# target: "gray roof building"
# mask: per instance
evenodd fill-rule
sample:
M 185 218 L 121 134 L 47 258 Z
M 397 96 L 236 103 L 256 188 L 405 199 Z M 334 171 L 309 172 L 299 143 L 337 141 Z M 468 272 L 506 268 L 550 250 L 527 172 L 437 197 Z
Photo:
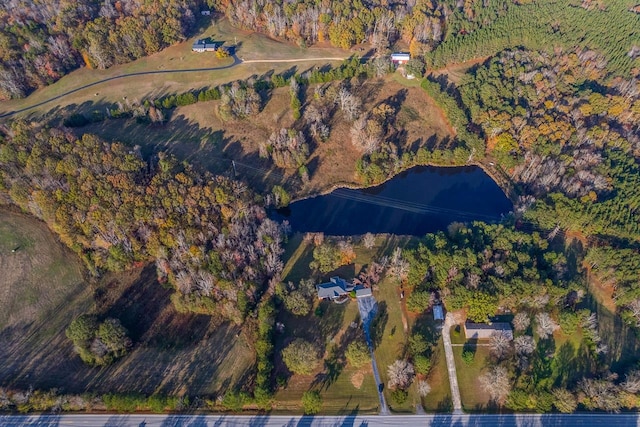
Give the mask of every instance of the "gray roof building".
M 213 43 L 209 42 L 206 40 L 202 39 L 198 39 L 193 43 L 192 47 L 192 51 L 197 52 L 201 52 L 210 51 L 215 52 L 218 48 L 220 45 L 220 43 Z
M 502 332 L 511 340 L 513 340 L 513 332 L 510 324 L 505 322 L 483 323 L 475 323 L 467 322 L 464 326 L 466 339 L 489 339 L 494 332 Z
M 444 319 L 444 315 L 443 306 L 439 304 L 433 306 L 433 314 L 434 320 L 439 320 L 443 321 Z
M 369 296 L 373 295 L 372 294 L 371 288 L 365 287 L 360 285 L 355 287 L 356 297 L 359 298 Z
M 318 299 L 334 299 L 346 294 L 353 289 L 353 286 L 350 286 L 346 281 L 341 278 L 336 276 L 331 278 L 329 282 L 317 285 Z

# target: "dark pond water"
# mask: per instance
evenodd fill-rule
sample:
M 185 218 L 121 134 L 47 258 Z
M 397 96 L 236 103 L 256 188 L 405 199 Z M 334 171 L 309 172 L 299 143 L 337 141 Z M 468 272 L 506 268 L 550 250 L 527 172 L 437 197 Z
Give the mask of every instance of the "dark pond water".
M 499 220 L 501 216 L 512 210 L 512 204 L 495 182 L 477 166 L 450 168 L 416 167 L 399 175 L 379 186 L 360 190 L 338 189 L 329 194 L 299 201 L 272 214 L 273 219 L 289 221 L 293 230 L 300 232 L 323 232 L 328 235 L 359 235 L 367 232 L 422 236 L 427 233 L 446 229 L 451 222 L 468 222 L 476 220 L 490 222 Z

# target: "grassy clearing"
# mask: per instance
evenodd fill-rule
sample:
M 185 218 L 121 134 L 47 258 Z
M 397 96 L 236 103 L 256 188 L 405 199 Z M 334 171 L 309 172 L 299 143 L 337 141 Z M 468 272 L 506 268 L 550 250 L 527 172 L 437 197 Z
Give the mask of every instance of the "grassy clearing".
M 375 350 L 375 354 L 382 381 L 386 385 L 388 381 L 387 368 L 390 365 L 396 360 L 404 357 L 405 353 L 405 348 L 408 336 L 404 331 L 404 325 L 402 319 L 402 309 L 395 280 L 387 278 L 380 283 L 378 292 L 374 295 L 378 298 L 380 313 L 386 312 L 386 321 L 383 328 L 381 342 Z M 413 413 L 415 410 L 415 405 L 420 402 L 416 392 L 414 385 L 409 388 L 409 396 L 406 402 L 401 405 L 394 403 L 391 397 L 391 390 L 386 387 L 384 391 L 385 397 L 390 408 L 395 413 Z
M 422 401 L 424 409 L 429 412 L 451 412 L 452 408 L 452 404 L 449 379 L 448 380 L 446 361 L 443 341 L 439 340 L 432 356 L 432 368 L 426 380 L 431 385 L 431 391 Z
M 81 264 L 73 254 L 57 241 L 45 224 L 25 215 L 4 210 L 0 212 L 0 264 L 2 273 L 0 277 L 0 329 L 5 331 L 1 334 L 5 337 L 12 328 L 25 327 L 30 324 L 47 325 L 38 334 L 47 339 L 52 333 L 52 321 L 57 318 L 50 316 L 82 287 L 84 282 Z
M 302 412 L 301 399 L 303 393 L 308 390 L 319 390 L 323 398 L 323 414 L 376 413 L 379 405 L 377 397 L 376 385 L 369 365 L 359 369 L 341 363 L 333 363 L 336 355 L 342 356 L 348 344 L 357 336 L 363 334 L 360 327 L 352 328 L 352 322 L 359 326 L 359 313 L 356 301 L 350 301 L 345 304 L 338 304 L 327 302 L 318 303 L 317 307 L 322 314 L 318 316 L 315 311 L 304 317 L 298 317 L 282 310 L 277 319 L 285 325 L 284 333 L 278 335 L 276 342 L 276 349 L 281 351 L 295 336 L 318 343 L 326 348 L 324 359 L 327 365 L 320 368 L 313 375 L 290 375 L 280 360 L 277 360 L 278 376 L 287 378 L 286 383 L 276 394 L 276 411 Z M 356 376 L 362 376 L 361 384 Z
M 62 245 L 43 223 L 24 215 L 2 210 L 0 216 L 0 336 L 0 386 L 41 389 L 58 388 L 70 393 L 130 392 L 180 394 L 214 394 L 238 383 L 243 384 L 252 373 L 254 353 L 240 328 L 218 322 L 206 316 L 184 315 L 176 312 L 169 300 L 170 291 L 156 283 L 154 267 L 120 274 L 107 275 L 97 282 L 83 279 L 83 268 L 77 257 Z M 118 317 L 129 331 L 135 343 L 133 352 L 114 365 L 101 369 L 89 368 L 82 363 L 63 332 L 74 317 L 88 311 L 94 311 L 101 316 Z
M 52 85 L 39 89 L 25 99 L 3 102 L 0 106 L 0 114 L 32 105 L 103 79 L 136 72 L 193 69 L 229 66 L 234 62 L 232 58 L 219 59 L 212 53 L 192 53 L 191 47 L 196 38 L 211 37 L 228 45 L 238 44 L 237 55 L 244 60 L 259 59 L 301 59 L 310 58 L 309 62 L 292 63 L 260 63 L 246 64 L 222 70 L 182 73 L 174 73 L 128 77 L 81 90 L 70 95 L 25 113 L 26 117 L 52 110 L 56 111 L 67 106 L 79 106 L 85 104 L 103 105 L 119 101 L 125 96 L 131 99 L 179 92 L 263 74 L 269 70 L 284 71 L 295 65 L 305 70 L 319 63 L 311 58 L 326 57 L 348 57 L 351 52 L 325 46 L 302 49 L 290 43 L 280 42 L 257 33 L 238 30 L 232 27 L 225 18 L 218 21 L 211 20 L 201 33 L 182 43 L 169 47 L 158 53 L 127 64 L 118 65 L 106 70 L 92 70 L 84 68 L 72 72 Z
M 467 411 L 477 412 L 486 407 L 489 402 L 488 394 L 483 390 L 479 380 L 484 368 L 488 367 L 489 357 L 489 348 L 485 346 L 476 346 L 473 363 L 467 365 L 462 358 L 463 347 L 453 347 L 453 352 L 457 370 L 457 374 L 463 407 Z

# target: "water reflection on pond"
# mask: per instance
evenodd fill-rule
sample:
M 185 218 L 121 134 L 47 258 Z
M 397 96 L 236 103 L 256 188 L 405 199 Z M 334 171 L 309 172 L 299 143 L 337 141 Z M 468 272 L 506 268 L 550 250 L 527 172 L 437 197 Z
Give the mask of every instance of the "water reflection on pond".
M 501 216 L 512 210 L 512 204 L 495 182 L 478 166 L 449 168 L 435 167 L 416 167 L 399 175 L 379 186 L 360 190 L 338 189 L 329 194 L 299 201 L 273 213 L 272 218 L 279 220 L 287 219 L 295 232 L 323 232 L 328 235 L 359 235 L 367 232 L 422 236 L 427 233 L 445 229 L 452 222 L 486 221 L 490 222 L 499 220 Z

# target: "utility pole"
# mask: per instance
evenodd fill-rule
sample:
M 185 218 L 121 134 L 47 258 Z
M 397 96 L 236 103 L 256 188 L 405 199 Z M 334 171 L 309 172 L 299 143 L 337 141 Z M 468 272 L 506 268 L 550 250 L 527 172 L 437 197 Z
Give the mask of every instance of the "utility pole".
M 236 161 L 232 160 L 232 164 L 234 172 L 234 177 L 237 177 L 237 172 L 235 162 Z

